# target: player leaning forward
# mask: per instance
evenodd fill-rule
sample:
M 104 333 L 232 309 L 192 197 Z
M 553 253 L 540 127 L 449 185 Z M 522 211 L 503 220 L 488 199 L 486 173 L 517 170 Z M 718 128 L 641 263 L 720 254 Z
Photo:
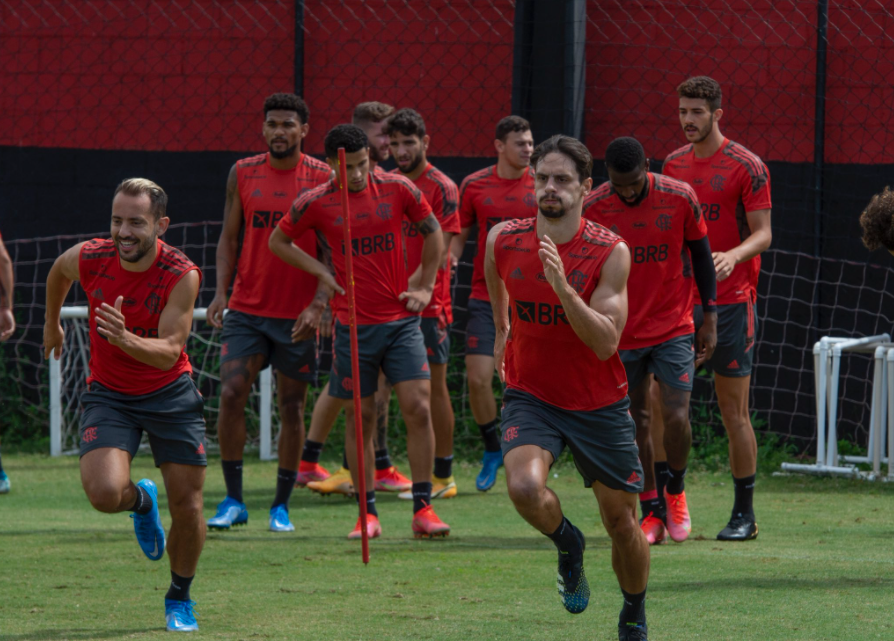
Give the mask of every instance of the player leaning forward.
M 598 224 L 581 219 L 582 201 L 591 188 L 592 157 L 583 144 L 572 138 L 556 135 L 538 146 L 531 159 L 539 210 L 536 218 L 500 223 L 488 234 L 485 273 L 496 325 L 495 364 L 505 386 L 502 428 L 502 445 L 510 498 L 523 518 L 554 541 L 559 553 L 558 589 L 568 612 L 578 613 L 586 609 L 590 591 L 583 571 L 584 536 L 564 517 L 558 498 L 545 484 L 551 466 L 567 444 L 587 487 L 593 487 L 605 527 L 612 539 L 612 563 L 625 599 L 619 621 L 619 639 L 646 639 L 645 598 L 649 564 L 649 547 L 635 517 L 637 491 L 641 491 L 643 474 L 635 441 L 635 426 L 628 412 L 627 381 L 617 350 L 627 316 L 627 280 L 631 264 L 629 249 L 621 238 Z
M 159 516 L 156 485 L 147 478 L 135 484 L 130 480 L 130 464 L 145 430 L 166 487 L 172 523 L 167 542 L 172 580 L 164 601 L 168 631 L 198 630 L 189 590 L 205 538 L 202 491 L 205 473 L 203 401 L 190 376 L 192 370 L 184 348 L 201 279 L 200 270 L 181 252 L 160 240 L 170 221 L 165 215 L 167 196 L 158 185 L 142 178 L 124 180 L 116 189 L 112 204 L 111 239 L 94 239 L 71 247 L 57 259 L 47 279 L 47 303 L 44 333 L 45 356 L 60 357 L 65 337 L 60 323 L 60 310 L 74 280 L 80 281 L 90 303 L 90 375 L 86 392 L 81 396 L 80 443 L 80 468 L 83 487 L 93 507 L 104 513 L 131 512 L 138 542 L 149 560 L 159 560 L 165 551 L 165 534 Z

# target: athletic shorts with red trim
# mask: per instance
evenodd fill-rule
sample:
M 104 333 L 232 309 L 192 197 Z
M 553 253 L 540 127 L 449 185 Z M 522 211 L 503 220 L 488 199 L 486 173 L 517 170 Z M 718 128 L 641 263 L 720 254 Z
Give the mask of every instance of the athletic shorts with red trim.
M 753 302 L 745 302 L 717 306 L 718 326 L 717 346 L 711 359 L 705 363 L 706 368 L 722 376 L 736 378 L 749 376 L 752 372 L 756 333 L 758 326 L 756 307 Z M 699 308 L 697 313 L 702 314 Z
M 691 391 L 695 373 L 694 362 L 694 335 L 689 333 L 649 347 L 619 351 L 619 356 L 625 368 L 630 391 L 636 389 L 648 374 L 654 374 L 659 381 L 675 389 Z

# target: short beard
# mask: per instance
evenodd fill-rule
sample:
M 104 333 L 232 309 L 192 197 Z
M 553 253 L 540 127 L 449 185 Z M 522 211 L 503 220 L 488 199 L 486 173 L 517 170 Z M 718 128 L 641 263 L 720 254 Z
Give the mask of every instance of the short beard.
M 418 168 L 421 163 L 422 159 L 422 154 L 418 154 L 412 162 L 407 169 L 399 169 L 404 174 L 410 174 Z
M 555 220 L 560 219 L 566 215 L 567 211 L 564 207 L 558 210 L 546 210 L 542 207 L 539 207 L 539 213 L 543 215 L 544 217 Z
M 153 236 L 138 244 L 136 254 L 130 258 L 123 256 L 120 244 L 120 240 L 116 238 L 114 242 L 120 259 L 126 262 L 133 263 L 137 263 L 145 257 L 152 249 L 155 245 L 157 240 L 157 236 Z
M 281 152 L 276 152 L 270 146 L 269 150 L 271 157 L 277 159 L 284 159 L 294 156 L 298 148 L 297 144 Z
M 707 139 L 711 133 L 713 129 L 713 122 L 707 125 L 705 132 L 698 130 L 698 138 L 693 141 L 693 145 L 694 144 L 700 143 Z
M 381 163 L 387 161 L 387 156 L 383 156 L 376 147 L 370 146 L 369 149 L 369 156 L 370 160 L 377 163 Z
M 646 190 L 645 185 L 644 187 L 637 197 L 633 202 L 629 202 L 619 197 L 619 200 L 625 205 L 629 207 L 635 207 L 641 203 L 644 199 L 646 194 Z

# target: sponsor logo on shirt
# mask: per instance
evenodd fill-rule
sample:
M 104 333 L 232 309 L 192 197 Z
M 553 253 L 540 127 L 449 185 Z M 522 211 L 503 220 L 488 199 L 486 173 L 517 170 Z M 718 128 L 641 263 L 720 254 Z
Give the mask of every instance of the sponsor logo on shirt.
M 252 192 L 251 197 L 256 198 L 262 198 L 263 196 L 262 192 L 260 189 L 256 189 Z
M 569 324 L 561 305 L 554 304 L 522 301 L 515 300 L 516 315 L 519 321 L 542 325 L 558 325 L 561 323 L 565 325 Z
M 660 214 L 656 219 L 655 223 L 659 230 L 664 231 L 670 231 L 672 224 L 672 216 L 665 214 Z
M 514 279 L 523 280 L 524 276 L 519 266 L 510 274 L 510 277 Z

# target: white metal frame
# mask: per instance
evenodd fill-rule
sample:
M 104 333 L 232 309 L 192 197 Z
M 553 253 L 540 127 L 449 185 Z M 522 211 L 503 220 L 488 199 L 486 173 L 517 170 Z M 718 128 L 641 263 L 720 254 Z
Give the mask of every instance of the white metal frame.
M 824 337 L 813 346 L 816 393 L 817 425 L 817 459 L 814 465 L 782 463 L 783 471 L 791 472 L 861 477 L 870 480 L 882 478 L 881 471 L 882 462 L 887 465 L 887 480 L 894 480 L 894 346 L 889 333 L 856 339 L 837 337 Z M 874 369 L 867 456 L 839 456 L 837 446 L 837 428 L 841 357 L 847 352 L 874 354 Z M 856 463 L 872 463 L 872 473 L 862 472 L 856 467 Z
M 60 456 L 62 452 L 62 385 L 61 362 L 52 357 L 49 361 L 50 412 L 50 442 L 51 456 Z M 272 394 L 273 380 L 271 367 L 268 367 L 261 371 L 259 378 L 260 390 L 260 460 L 270 460 L 274 458 L 272 450 Z M 68 306 L 61 309 L 60 319 L 79 320 L 89 320 L 89 311 L 87 306 Z M 207 317 L 207 308 L 194 308 L 193 321 L 204 321 Z

